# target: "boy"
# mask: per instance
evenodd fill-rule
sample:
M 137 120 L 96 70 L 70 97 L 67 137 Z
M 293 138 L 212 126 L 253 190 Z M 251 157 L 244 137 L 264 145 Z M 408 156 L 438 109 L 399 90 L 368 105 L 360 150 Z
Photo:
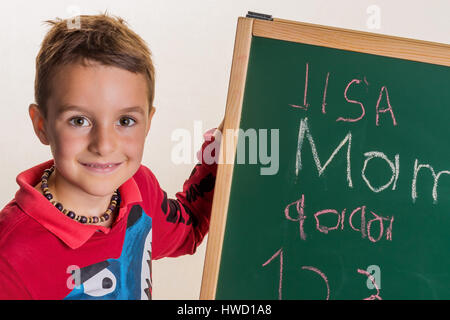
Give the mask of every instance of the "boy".
M 36 134 L 42 143 L 50 146 L 53 159 L 20 173 L 17 178 L 19 189 L 15 197 L 0 213 L 0 299 L 150 299 L 152 294 L 151 259 L 194 253 L 208 230 L 217 164 L 207 165 L 201 158 L 176 198 L 169 200 L 150 170 L 141 164 L 144 145 L 155 110 L 152 104 L 154 95 L 154 71 L 149 50 L 143 40 L 126 26 L 122 19 L 101 15 L 80 16 L 79 27 L 71 29 L 65 20 L 49 21 L 53 26 L 46 36 L 36 60 L 35 103 L 30 105 L 29 113 Z M 213 137 L 204 135 L 207 140 L 214 141 Z

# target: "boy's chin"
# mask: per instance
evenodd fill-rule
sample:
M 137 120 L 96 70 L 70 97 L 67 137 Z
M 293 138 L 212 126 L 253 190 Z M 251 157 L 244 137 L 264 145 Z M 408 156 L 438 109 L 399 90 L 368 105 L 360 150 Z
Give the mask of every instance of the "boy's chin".
M 83 190 L 88 194 L 92 196 L 99 197 L 112 196 L 113 193 L 118 189 L 120 185 L 116 187 L 110 184 L 103 186 L 98 184 L 94 186 L 93 185 L 87 186 L 83 186 Z
M 80 187 L 87 193 L 91 195 L 99 197 L 110 196 L 115 191 L 124 183 L 130 178 L 132 177 L 131 173 L 126 174 L 122 172 L 122 174 L 102 177 L 90 177 L 81 181 Z
M 93 196 L 102 197 L 110 195 L 122 185 L 127 179 L 127 178 L 121 175 L 122 176 L 96 177 L 87 177 L 81 181 L 79 179 L 76 183 L 82 190 L 89 194 Z

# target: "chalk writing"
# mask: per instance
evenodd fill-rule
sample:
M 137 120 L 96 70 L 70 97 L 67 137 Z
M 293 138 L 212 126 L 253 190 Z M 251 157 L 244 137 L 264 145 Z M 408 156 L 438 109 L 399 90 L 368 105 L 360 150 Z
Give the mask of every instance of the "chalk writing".
M 306 239 L 306 235 L 304 231 L 303 225 L 306 218 L 303 208 L 304 208 L 304 195 L 302 195 L 302 197 L 298 200 L 287 205 L 284 211 L 286 219 L 290 220 L 291 221 L 299 221 L 299 231 L 300 237 L 303 241 L 304 240 Z M 289 208 L 293 205 L 295 205 L 297 210 L 297 216 L 296 218 L 292 218 L 289 214 Z
M 327 277 L 326 278 L 325 274 L 318 269 L 314 267 L 310 266 L 303 266 L 302 269 L 307 270 L 313 271 L 314 272 L 320 275 L 324 281 L 326 285 L 327 289 L 327 295 L 326 300 L 329 300 L 330 294 L 330 289 Z
M 377 291 L 377 294 L 371 296 L 367 298 L 364 298 L 364 300 L 382 300 L 382 299 L 379 294 L 380 294 L 380 290 L 377 286 L 376 282 L 374 278 L 370 273 L 365 270 L 358 269 L 357 271 L 358 273 L 366 275 L 372 283 L 374 287 Z
M 283 299 L 282 298 L 282 288 L 283 270 L 283 250 L 281 247 L 275 254 L 264 263 L 261 265 L 264 267 L 272 261 L 272 260 L 278 256 L 280 256 L 280 261 L 279 278 L 278 297 L 279 300 Z
M 262 264 L 262 267 L 265 267 L 277 257 L 280 257 L 279 277 L 278 286 L 278 299 L 282 301 L 282 288 L 283 288 L 282 284 L 283 274 L 283 248 L 278 249 L 267 261 Z M 327 290 L 326 300 L 330 300 L 330 291 L 331 293 L 329 282 L 327 276 L 321 270 L 314 266 L 301 266 L 301 269 L 311 271 L 319 275 L 325 283 Z M 365 270 L 357 269 L 357 272 L 361 274 L 366 275 L 371 282 L 374 288 L 376 289 L 377 293 L 367 298 L 364 298 L 364 300 L 383 300 L 380 296 L 380 289 L 377 285 L 377 283 L 374 278 L 370 273 Z
M 412 199 L 414 203 L 417 198 L 417 190 L 416 192 L 417 177 L 418 173 L 421 168 L 426 168 L 430 170 L 434 179 L 434 182 L 432 190 L 432 195 L 433 201 L 436 205 L 438 197 L 437 191 L 438 181 L 441 175 L 441 174 L 445 174 L 450 175 L 450 171 L 444 170 L 446 171 L 440 171 L 437 175 L 434 170 L 433 167 L 428 164 L 418 164 L 418 159 L 416 159 L 414 163 L 414 170 L 412 184 Z
M 367 288 L 369 289 L 373 289 L 378 288 L 376 289 L 381 289 L 381 271 L 379 266 L 377 265 L 369 265 L 366 270 L 371 276 L 372 274 L 373 279 L 367 279 L 366 284 Z
M 392 232 L 394 220 L 394 216 L 383 216 L 374 212 L 369 210 L 370 217 L 367 217 L 366 206 L 362 205 L 352 210 L 348 219 L 348 224 L 351 230 L 361 233 L 361 238 L 363 239 L 367 238 L 370 242 L 375 243 L 381 240 L 385 236 L 385 240 L 392 241 Z M 313 215 L 315 222 L 315 230 L 326 235 L 331 231 L 336 230 L 341 231 L 345 231 L 345 216 L 348 208 L 345 208 L 339 211 L 337 209 L 329 208 L 316 211 Z M 305 205 L 305 197 L 303 193 L 300 199 L 287 205 L 284 210 L 284 215 L 287 220 L 299 223 L 299 235 L 302 240 L 306 240 L 307 238 L 304 225 L 307 216 L 304 209 Z M 321 223 L 321 217 L 327 215 L 336 217 L 336 223 L 330 226 L 327 226 Z M 360 219 L 359 229 L 353 225 L 354 216 L 359 213 Z M 373 224 L 378 224 L 378 233 L 376 236 L 372 228 Z M 293 206 L 297 210 L 292 210 Z M 290 212 L 294 211 L 295 215 Z
M 335 76 L 330 77 L 331 72 L 326 71 L 320 81 L 321 96 L 314 97 L 315 87 L 311 81 L 314 77 L 314 68 L 308 61 L 305 65 L 305 73 L 302 102 L 288 105 L 296 110 L 289 113 L 300 115 L 295 157 L 295 182 L 304 182 L 302 188 L 308 189 L 308 179 L 301 180 L 304 171 L 311 170 L 314 179 L 321 180 L 327 192 L 331 188 L 325 179 L 336 170 L 341 180 L 331 187 L 353 189 L 356 184 L 357 190 L 351 190 L 351 197 L 355 197 L 361 185 L 363 190 L 362 194 L 388 194 L 388 197 L 376 199 L 382 201 L 392 201 L 392 196 L 405 192 L 409 203 L 409 192 L 411 192 L 411 200 L 414 204 L 419 197 L 429 196 L 423 201 L 432 201 L 435 205 L 439 199 L 439 186 L 443 183 L 450 183 L 450 168 L 440 168 L 424 159 L 402 157 L 402 181 L 408 181 L 406 188 L 399 185 L 400 171 L 400 153 L 393 149 L 385 153 L 371 143 L 384 143 L 386 137 L 373 139 L 370 133 L 366 138 L 366 123 L 355 124 L 370 117 L 373 127 L 379 131 L 384 127 L 390 127 L 385 136 L 391 138 L 390 133 L 398 131 L 400 110 L 396 106 L 396 87 L 383 83 L 375 84 L 363 74 L 353 75 L 342 83 L 342 88 L 338 88 L 339 97 L 342 101 L 339 109 L 327 99 L 327 95 L 333 95 L 336 90 L 334 86 Z M 360 250 L 361 257 L 365 258 L 375 252 L 374 257 L 383 249 L 397 247 L 392 245 L 394 229 L 398 238 L 405 237 L 404 233 L 398 233 L 396 225 L 407 220 L 406 214 L 402 216 L 388 205 L 384 209 L 376 208 L 378 202 L 350 199 L 352 204 L 342 204 L 336 205 L 324 204 L 320 207 L 309 206 L 310 196 L 300 193 L 297 200 L 289 199 L 283 211 L 278 213 L 285 223 L 283 230 L 293 229 L 295 233 L 295 245 L 299 244 L 299 252 L 306 247 L 303 243 L 318 239 L 320 246 L 311 248 L 316 251 L 308 257 L 307 264 L 316 264 L 309 259 L 316 259 L 331 265 L 299 265 L 294 268 L 288 268 L 289 262 L 288 246 L 278 249 L 261 267 L 266 267 L 278 257 L 280 266 L 276 270 L 278 285 L 278 300 L 283 298 L 283 279 L 292 279 L 292 275 L 285 275 L 295 269 L 304 277 L 303 271 L 309 271 L 305 277 L 312 277 L 314 282 L 319 275 L 319 289 L 327 289 L 323 299 L 329 300 L 333 293 L 341 295 L 338 291 L 350 283 L 347 273 L 336 283 L 327 277 L 326 273 L 333 271 L 347 272 L 347 250 Z M 359 259 L 351 268 L 352 277 L 357 281 L 364 280 L 369 290 L 376 290 L 373 295 L 362 293 L 364 300 L 382 300 L 380 282 L 370 272 L 372 265 L 366 270 L 357 267 L 363 259 Z M 319 136 L 314 135 L 314 129 L 309 118 L 314 116 L 331 119 L 332 125 L 320 128 Z M 352 130 L 339 131 L 339 136 L 334 135 L 334 128 L 348 128 Z M 369 150 L 359 150 L 361 145 L 371 145 Z M 314 199 L 319 204 L 324 198 L 322 194 Z M 365 241 L 365 246 L 352 245 L 357 241 Z M 433 188 L 427 193 L 420 188 L 422 183 L 427 189 Z M 330 200 L 339 197 L 342 193 L 330 195 Z M 336 240 L 341 235 L 347 236 L 343 241 Z M 319 139 L 327 134 L 330 135 L 323 142 Z M 282 243 L 290 239 L 284 233 Z M 334 241 L 338 242 L 338 250 L 334 244 L 327 246 Z M 311 290 L 300 285 L 298 290 Z M 264 272 L 273 272 L 273 268 L 266 268 Z M 448 189 L 441 185 L 441 193 Z M 325 251 L 327 259 L 320 258 Z M 368 101 L 364 94 L 374 99 Z M 338 259 L 328 259 L 332 255 Z M 309 87 L 314 90 L 308 94 Z M 361 140 L 368 143 L 358 144 Z M 354 163 L 358 158 L 361 163 Z M 433 186 L 429 186 L 430 178 Z M 323 239 L 331 240 L 323 243 Z
M 389 113 L 392 120 L 393 126 L 397 126 L 397 122 L 395 117 L 393 108 L 391 104 L 388 91 L 387 86 L 381 86 L 378 97 L 375 107 L 375 114 L 376 112 L 375 122 L 376 126 L 379 126 L 380 118 L 380 113 Z M 362 102 L 348 97 L 348 92 L 351 86 L 355 85 L 360 85 L 363 80 L 364 83 L 368 88 L 369 83 L 364 75 L 363 79 L 353 79 L 348 82 L 344 90 L 344 97 L 345 101 L 351 104 L 359 105 L 361 112 L 359 116 L 355 118 L 350 118 L 338 117 L 335 121 L 352 122 L 357 122 L 363 119 L 366 113 L 365 108 Z M 307 111 L 309 106 L 307 102 L 308 81 L 309 77 L 309 63 L 306 63 L 305 74 L 305 79 L 304 94 L 303 105 L 289 104 L 289 106 Z M 330 72 L 327 72 L 322 98 L 322 114 L 326 114 L 326 99 L 328 84 L 329 76 Z M 381 104 L 384 96 L 387 107 L 380 109 Z
M 360 105 L 361 109 L 361 115 L 357 118 L 353 119 L 349 118 L 345 118 L 339 117 L 336 121 L 356 122 L 360 120 L 364 117 L 365 113 L 365 109 L 362 103 L 358 101 L 349 99 L 347 96 L 347 92 L 350 86 L 354 83 L 360 84 L 361 82 L 361 80 L 357 79 L 352 79 L 354 80 L 350 81 L 345 89 L 344 94 L 345 100 L 350 103 Z
M 323 94 L 322 107 L 322 113 L 325 114 L 326 114 L 326 95 L 328 86 L 328 82 L 330 73 L 328 71 L 326 78 L 324 90 Z
M 305 136 L 305 134 L 310 144 L 311 149 L 313 154 L 313 158 L 320 176 L 322 175 L 326 168 L 343 146 L 347 143 L 347 179 L 349 187 L 353 188 L 353 184 L 351 176 L 351 165 L 350 156 L 351 144 L 352 136 L 350 131 L 334 151 L 324 165 L 322 167 L 317 151 L 312 135 L 311 135 L 308 123 L 308 118 L 305 118 L 300 121 L 299 133 L 298 138 L 298 144 L 296 156 L 296 176 L 298 176 L 299 172 L 302 168 L 302 147 Z
M 379 123 L 379 113 L 384 113 L 389 111 L 391 115 L 393 121 L 393 125 L 395 126 L 397 125 L 396 121 L 391 104 L 390 103 L 388 91 L 386 87 L 387 86 L 383 86 L 380 91 L 379 97 L 377 101 L 376 108 L 376 124 L 378 127 Z M 386 100 L 388 107 L 382 110 L 379 109 L 380 102 L 383 95 L 383 92 L 386 92 Z
M 365 159 L 361 175 L 363 179 L 367 185 L 372 191 L 377 193 L 387 188 L 393 183 L 392 190 L 395 190 L 399 174 L 399 156 L 397 153 L 395 156 L 395 164 L 391 161 L 388 158 L 384 153 L 376 151 L 371 151 L 373 152 L 368 152 L 364 153 Z M 392 174 L 391 178 L 388 183 L 382 186 L 377 188 L 372 186 L 372 185 L 365 175 L 366 168 L 369 161 L 374 158 L 380 158 L 386 161 L 392 170 Z
M 308 77 L 309 63 L 306 63 L 305 79 L 304 96 L 303 106 L 291 104 L 289 105 L 295 108 L 299 108 L 305 110 L 307 110 L 309 106 L 308 102 L 307 104 L 307 99 L 308 81 Z
M 326 209 L 316 212 L 314 215 L 314 217 L 316 221 L 316 226 L 317 230 L 323 233 L 327 234 L 329 230 L 334 230 L 338 228 L 339 226 L 341 217 L 339 213 L 334 209 Z M 332 213 L 336 214 L 338 218 L 336 226 L 332 227 L 328 227 L 320 225 L 319 219 L 318 217 L 323 214 L 327 214 L 325 213 Z
M 370 151 L 364 153 L 365 158 L 361 174 L 361 178 L 372 192 L 378 193 L 387 189 L 392 185 L 391 190 L 395 191 L 400 172 L 400 155 L 395 153 L 393 162 L 386 154 L 380 151 Z M 353 188 L 351 157 L 352 143 L 353 137 L 351 131 L 348 132 L 332 153 L 323 166 L 317 151 L 316 143 L 312 135 L 310 126 L 307 117 L 300 120 L 296 156 L 295 175 L 298 176 L 303 166 L 302 161 L 302 157 L 304 153 L 303 147 L 305 138 L 307 139 L 310 145 L 312 156 L 318 172 L 318 176 L 322 177 L 325 171 L 328 166 L 343 147 L 347 144 L 346 161 L 346 178 L 348 187 Z M 384 160 L 388 165 L 392 173 L 387 183 L 381 186 L 377 187 L 372 184 L 367 177 L 366 173 L 368 164 L 373 158 L 378 158 Z M 441 174 L 450 175 L 450 170 L 444 170 L 437 173 L 430 164 L 421 164 L 415 159 L 412 177 L 411 197 L 413 204 L 417 197 L 417 177 L 422 168 L 428 168 L 432 175 L 434 180 L 432 191 L 433 204 L 436 204 L 438 200 L 438 185 Z

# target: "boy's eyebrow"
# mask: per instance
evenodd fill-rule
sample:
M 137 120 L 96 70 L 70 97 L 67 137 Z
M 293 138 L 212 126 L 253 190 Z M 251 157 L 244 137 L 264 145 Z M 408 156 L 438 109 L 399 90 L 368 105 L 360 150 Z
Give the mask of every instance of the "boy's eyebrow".
M 57 110 L 58 115 L 59 115 L 65 112 L 72 111 L 78 111 L 90 113 L 90 111 L 86 108 L 74 105 L 63 105 Z M 131 107 L 125 108 L 118 110 L 122 113 L 123 112 L 136 112 L 145 115 L 145 112 L 142 107 L 138 106 L 135 106 Z
M 72 111 L 83 111 L 85 112 L 88 111 L 83 108 L 75 105 L 63 105 L 58 108 L 57 113 L 59 115 L 65 112 Z
M 120 109 L 121 112 L 137 112 L 143 114 L 141 115 L 145 115 L 145 112 L 143 108 L 139 106 L 132 106 L 134 107 L 123 108 L 125 109 Z

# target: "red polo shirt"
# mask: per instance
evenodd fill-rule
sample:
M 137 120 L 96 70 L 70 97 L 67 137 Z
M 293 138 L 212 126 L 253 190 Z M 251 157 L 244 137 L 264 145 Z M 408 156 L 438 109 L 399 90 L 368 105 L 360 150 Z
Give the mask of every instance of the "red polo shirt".
M 183 192 L 176 193 L 176 199 L 168 199 L 166 193 L 162 190 L 151 170 L 142 165 L 135 174 L 120 187 L 121 202 L 118 215 L 110 228 L 99 226 L 82 224 L 65 216 L 57 209 L 38 191 L 34 187 L 40 180 L 44 170 L 52 166 L 53 159 L 21 173 L 16 177 L 20 188 L 15 197 L 0 213 L 0 299 L 134 299 L 151 298 L 151 260 L 194 253 L 208 230 L 217 165 L 197 164 L 188 180 L 183 184 Z M 208 138 L 211 142 L 203 143 L 202 150 L 215 139 Z

